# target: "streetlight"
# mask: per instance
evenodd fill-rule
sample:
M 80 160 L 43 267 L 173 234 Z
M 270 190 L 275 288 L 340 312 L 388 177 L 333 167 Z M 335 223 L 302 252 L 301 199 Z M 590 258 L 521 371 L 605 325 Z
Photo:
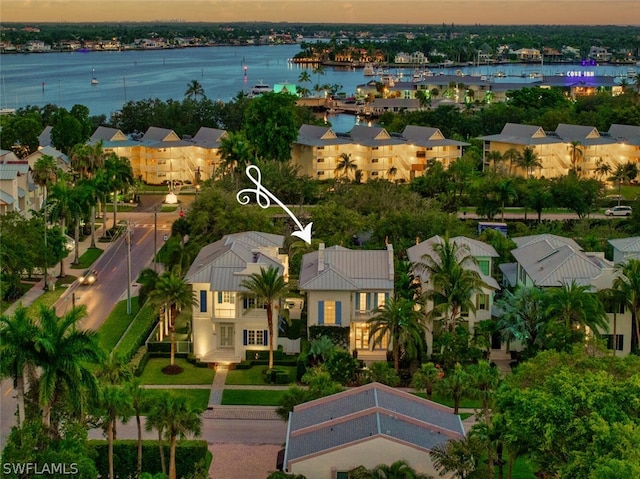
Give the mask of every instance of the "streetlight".
M 131 313 L 131 229 L 130 220 L 127 223 L 127 228 L 125 240 L 127 245 L 127 271 L 128 275 L 127 290 L 127 314 L 130 315 Z

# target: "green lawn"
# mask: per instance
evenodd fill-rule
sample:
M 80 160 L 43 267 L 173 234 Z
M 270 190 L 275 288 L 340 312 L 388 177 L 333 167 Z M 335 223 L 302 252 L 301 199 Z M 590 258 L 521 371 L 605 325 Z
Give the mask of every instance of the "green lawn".
M 160 212 L 174 212 L 177 210 L 178 206 L 162 206 Z
M 460 408 L 468 408 L 481 409 L 482 405 L 480 400 L 470 399 L 463 398 L 460 403 Z M 453 408 L 453 400 L 434 394 L 432 397 L 432 401 L 436 402 L 449 407 Z M 420 392 L 412 393 L 419 397 L 426 399 L 426 393 Z
M 80 256 L 78 264 L 72 266 L 73 269 L 83 269 L 87 268 L 93 264 L 99 257 L 103 252 L 103 250 L 99 248 L 89 248 L 84 254 Z
M 197 367 L 189 363 L 184 358 L 176 358 L 175 364 L 185 369 L 181 374 L 175 375 L 167 375 L 160 371 L 170 363 L 169 358 L 151 358 L 147 363 L 140 378 L 143 384 L 168 385 L 211 385 L 216 372 L 213 369 Z
M 34 319 L 38 319 L 39 315 L 39 309 L 41 305 L 51 308 L 65 292 L 68 286 L 77 278 L 73 276 L 66 276 L 56 281 L 56 287 L 54 291 L 48 291 L 46 292 L 36 299 L 34 303 L 27 307 L 27 315 Z M 71 297 L 69 297 L 67 301 L 71 302 Z
M 210 390 L 206 389 L 149 389 L 147 390 L 152 399 L 154 396 L 169 395 L 175 397 L 184 397 L 191 408 L 201 412 L 207 409 L 210 394 Z M 143 415 L 148 412 L 149 411 L 143 411 Z
M 516 459 L 513 468 L 512 475 L 512 479 L 535 479 L 536 477 L 531 466 L 528 461 L 526 457 L 520 457 Z M 496 479 L 500 477 L 498 468 L 496 465 L 495 470 L 495 475 L 494 476 Z M 504 466 L 504 477 L 506 477 L 507 471 L 507 463 Z M 505 462 L 507 458 L 505 453 L 504 458 Z
M 127 301 L 125 300 L 119 302 L 112 311 L 101 327 L 99 333 L 98 341 L 103 350 L 109 352 L 113 351 L 116 345 L 135 316 L 139 309 L 136 297 L 131 300 L 132 312 L 131 316 L 127 314 Z
M 264 375 L 263 372 L 267 369 L 267 365 L 261 365 L 259 366 L 254 366 L 249 369 L 240 369 L 230 370 L 227 375 L 225 383 L 227 385 L 265 385 Z M 276 366 L 275 369 L 287 371 L 291 380 L 289 384 L 296 378 L 296 367 L 292 366 Z
M 287 391 L 285 390 L 248 390 L 224 389 L 222 397 L 222 405 L 242 405 L 265 406 L 278 406 L 281 399 Z

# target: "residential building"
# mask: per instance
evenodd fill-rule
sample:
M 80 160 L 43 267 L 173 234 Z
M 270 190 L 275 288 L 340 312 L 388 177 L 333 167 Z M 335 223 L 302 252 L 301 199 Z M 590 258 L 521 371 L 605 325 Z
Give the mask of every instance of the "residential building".
M 196 357 L 204 362 L 223 364 L 237 363 L 245 359 L 246 350 L 268 350 L 269 339 L 268 334 L 266 309 L 240 285 L 244 279 L 248 279 L 250 275 L 272 267 L 278 268 L 283 277 L 288 281 L 288 257 L 280 252 L 284 241 L 284 236 L 251 231 L 227 235 L 218 241 L 202 248 L 185 276 L 185 281 L 191 285 L 196 296 L 197 304 L 193 309 L 192 320 L 193 352 Z M 273 344 L 277 344 L 278 326 L 275 320 Z M 279 305 L 274 305 L 274 318 L 278 318 Z
M 308 326 L 316 325 L 349 328 L 349 349 L 356 353 L 358 358 L 366 363 L 386 360 L 388 345 L 386 340 L 379 344 L 373 344 L 369 339 L 369 326 L 367 321 L 375 316 L 377 309 L 383 307 L 394 292 L 394 262 L 392 245 L 388 245 L 386 250 L 353 250 L 338 246 L 326 247 L 320 243 L 319 250 L 303 255 L 299 281 L 299 291 L 306 293 L 307 321 Z
M 429 63 L 428 58 L 421 52 L 417 51 L 410 54 L 402 52 L 398 53 L 395 57 L 394 62 L 398 64 L 423 65 Z
M 472 294 L 471 300 L 477 311 L 462 311 L 460 320 L 467 323 L 469 331 L 473 333 L 475 326 L 478 322 L 491 319 L 491 314 L 495 292 L 501 288 L 492 275 L 494 264 L 494 258 L 500 257 L 492 245 L 480 241 L 462 236 L 458 236 L 449 239 L 450 243 L 455 244 L 458 249 L 458 259 L 465 255 L 475 258 L 475 263 L 468 265 L 470 270 L 477 272 L 483 284 L 479 292 Z M 424 263 L 426 258 L 431 257 L 434 261 L 439 262 L 439 257 L 434 246 L 444 243 L 445 239 L 437 235 L 407 249 L 407 254 L 409 261 L 417 265 Z M 415 272 L 420 279 L 423 293 L 434 287 L 430 282 L 429 272 L 418 266 Z M 426 337 L 428 352 L 432 354 L 433 334 L 434 330 L 440 326 L 436 323 L 429 327 Z M 499 349 L 500 345 L 496 343 L 495 348 Z
M 459 440 L 466 436 L 460 417 L 454 414 L 452 409 L 399 390 L 377 383 L 373 383 L 295 406 L 289 417 L 283 467 L 286 472 L 316 479 L 347 479 L 348 472 L 359 466 L 372 469 L 381 464 L 390 465 L 399 460 L 404 460 L 417 472 L 434 477 L 441 476 L 432 463 L 429 452 L 451 440 Z
M 631 258 L 640 260 L 640 236 L 635 236 L 635 237 L 612 239 L 608 240 L 608 242 L 611 246 L 613 250 L 613 262 L 615 265 L 627 263 Z
M 32 180 L 30 167 L 28 162 L 24 160 L 20 160 L 14 153 L 6 150 L 0 150 L 0 214 L 5 214 L 13 211 L 20 212 L 24 215 L 29 216 L 29 211 L 37 206 L 41 204 L 42 199 L 38 196 L 37 189 Z
M 528 287 L 552 288 L 575 282 L 579 285 L 589 286 L 593 293 L 612 287 L 615 279 L 619 275 L 613 262 L 606 260 L 602 252 L 586 252 L 572 239 L 550 234 L 542 234 L 512 238 L 518 247 L 511 251 L 517 262 L 501 264 L 500 268 L 503 272 L 506 285 L 513 287 L 521 286 Z M 632 332 L 630 311 L 621 306 L 607 311 L 609 322 L 608 331 L 599 331 L 607 339 L 609 348 L 621 355 L 629 355 Z

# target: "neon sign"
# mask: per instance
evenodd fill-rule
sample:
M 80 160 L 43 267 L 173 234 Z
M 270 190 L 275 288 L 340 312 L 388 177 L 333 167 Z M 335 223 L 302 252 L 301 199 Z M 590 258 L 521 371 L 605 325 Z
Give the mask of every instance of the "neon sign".
M 595 72 L 591 71 L 567 71 L 566 74 L 567 77 L 595 77 Z

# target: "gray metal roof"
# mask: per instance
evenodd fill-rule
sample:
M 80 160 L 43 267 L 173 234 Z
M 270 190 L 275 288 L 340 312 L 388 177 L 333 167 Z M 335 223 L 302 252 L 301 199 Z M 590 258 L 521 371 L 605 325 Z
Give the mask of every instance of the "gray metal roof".
M 34 153 L 40 153 L 43 155 L 47 155 L 52 157 L 55 159 L 60 160 L 66 164 L 70 164 L 70 160 L 68 156 L 51 146 L 46 146 Z
M 360 290 L 393 291 L 393 262 L 390 258 L 390 250 L 353 250 L 335 246 L 303 255 L 299 284 L 300 289 L 306 291 L 318 290 L 329 291 L 355 291 Z M 323 267 L 319 271 L 319 263 L 322 255 L 324 256 Z
M 563 143 L 558 137 L 551 137 L 547 136 L 543 129 L 539 126 L 507 123 L 503 128 L 500 134 L 490 135 L 479 137 L 480 140 L 528 146 Z
M 39 145 L 40 146 L 42 147 L 47 146 L 51 146 L 52 144 L 51 136 L 52 126 L 46 126 L 43 130 L 38 137 Z
M 13 204 L 15 200 L 13 196 L 1 189 L 0 190 L 0 202 L 1 202 L 8 205 Z
M 359 125 L 355 125 L 351 130 L 349 134 L 353 142 L 367 146 L 382 146 L 403 144 L 406 142 L 400 138 L 392 137 L 387 131 L 387 130 L 381 127 Z
M 626 143 L 631 145 L 640 146 L 640 126 L 613 124 L 607 133 L 609 137 L 614 139 L 620 143 Z
M 150 126 L 147 130 L 142 137 L 142 141 L 159 142 L 174 142 L 179 139 L 174 131 L 170 129 Z M 175 137 L 177 140 L 167 140 L 168 137 Z
M 201 127 L 191 141 L 195 145 L 203 148 L 210 149 L 219 148 L 222 140 L 227 134 L 226 130 L 219 129 L 207 127 Z
M 512 238 L 513 242 L 520 248 L 539 241 L 546 241 L 554 247 L 559 247 L 565 245 L 569 246 L 576 250 L 582 251 L 582 247 L 573 239 L 552 234 L 539 234 Z
M 565 142 L 568 143 L 575 141 L 580 142 L 583 146 L 588 146 L 608 144 L 614 144 L 617 142 L 610 138 L 602 137 L 596 127 L 590 126 L 561 124 L 556 127 L 555 134 Z
M 636 237 L 621 238 L 608 240 L 612 247 L 620 251 L 625 252 L 640 252 L 640 236 L 634 236 Z
M 373 383 L 296 406 L 290 416 L 285 455 L 285 462 L 303 458 L 309 455 L 325 452 L 376 437 L 385 437 L 391 441 L 395 441 L 429 450 L 451 438 L 458 439 L 464 437 L 464 429 L 459 416 L 453 414 L 452 409 L 378 383 Z
M 440 130 L 436 128 L 407 125 L 402 133 L 402 136 L 408 143 L 425 147 L 452 146 L 468 146 L 469 143 L 448 139 L 444 137 Z
M 104 126 L 99 126 L 94 132 L 89 140 L 92 144 L 93 143 L 101 141 L 107 141 L 112 142 L 123 141 L 127 139 L 123 132 L 117 128 L 113 128 Z

